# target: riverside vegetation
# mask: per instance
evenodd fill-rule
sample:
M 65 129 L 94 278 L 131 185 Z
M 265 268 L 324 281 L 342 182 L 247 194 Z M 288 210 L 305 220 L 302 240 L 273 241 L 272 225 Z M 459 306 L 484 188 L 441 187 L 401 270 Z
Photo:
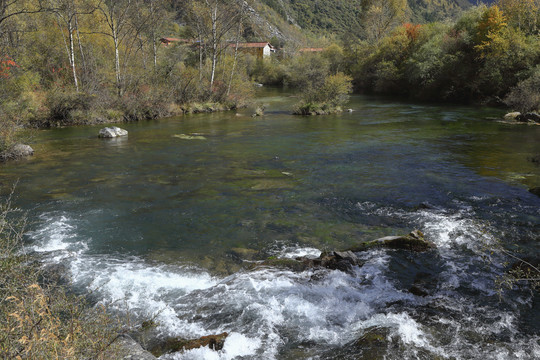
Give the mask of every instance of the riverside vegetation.
M 300 17 L 312 32 L 282 31 L 270 41 L 281 50 L 269 59 L 262 59 L 236 51 L 234 45 L 242 41 L 260 41 L 264 35 L 253 14 L 267 6 L 258 1 L 240 2 L 232 0 L 192 0 L 179 4 L 169 0 L 126 0 L 118 1 L 88 0 L 17 0 L 0 5 L 0 153 L 6 153 L 20 142 L 20 128 L 131 121 L 197 112 L 232 109 L 245 106 L 253 96 L 253 81 L 270 85 L 283 85 L 299 89 L 301 98 L 294 112 L 301 114 L 325 114 L 339 111 L 352 90 L 410 97 L 423 100 L 506 105 L 514 110 L 525 112 L 539 110 L 540 100 L 537 89 L 540 77 L 539 1 L 498 0 L 498 5 L 472 7 L 455 19 L 419 24 L 406 22 L 419 19 L 418 11 L 411 12 L 408 2 L 394 0 L 360 1 L 358 7 L 360 23 L 344 16 L 342 25 L 324 26 Z M 160 39 L 165 33 L 185 39 L 170 46 L 162 46 Z M 324 52 L 298 54 L 298 48 L 305 45 L 324 47 Z M 267 12 L 277 24 L 279 16 L 290 16 L 271 10 L 278 6 L 270 1 Z M 303 7 L 289 5 L 294 14 L 300 14 Z M 339 19 L 338 14 L 332 13 L 331 19 Z

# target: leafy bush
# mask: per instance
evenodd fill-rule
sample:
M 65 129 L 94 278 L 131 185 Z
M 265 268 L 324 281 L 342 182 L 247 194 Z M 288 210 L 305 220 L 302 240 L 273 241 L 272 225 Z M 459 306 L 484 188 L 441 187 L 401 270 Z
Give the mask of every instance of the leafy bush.
M 505 100 L 506 104 L 516 110 L 521 112 L 540 111 L 540 65 L 538 65 L 527 79 L 518 83 L 518 85 L 511 90 Z
M 85 123 L 84 117 L 81 117 L 81 112 L 85 112 L 91 110 L 97 105 L 95 96 L 81 92 L 67 92 L 59 90 L 53 90 L 48 93 L 46 101 L 46 105 L 49 110 L 48 121 L 48 125 L 65 125 Z M 74 116 L 75 112 L 78 116 Z
M 352 91 L 352 78 L 339 72 L 338 74 L 326 77 L 322 85 L 314 88 L 310 88 L 303 92 L 301 102 L 295 106 L 294 113 L 302 115 L 314 114 L 319 115 L 333 113 L 341 111 L 341 106 L 348 101 L 349 95 Z

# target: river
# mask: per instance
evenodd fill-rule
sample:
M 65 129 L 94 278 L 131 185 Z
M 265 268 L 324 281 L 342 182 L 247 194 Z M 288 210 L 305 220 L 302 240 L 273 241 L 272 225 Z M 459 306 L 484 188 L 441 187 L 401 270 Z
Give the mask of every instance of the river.
M 128 306 L 134 319 L 143 320 L 155 315 L 158 335 L 191 338 L 228 331 L 229 335 L 221 352 L 198 349 L 161 357 L 165 359 L 525 359 L 540 358 L 540 296 L 523 286 L 498 294 L 496 280 L 504 274 L 507 257 L 496 249 L 505 248 L 519 256 L 540 257 L 540 198 L 528 192 L 528 188 L 540 185 L 540 167 L 529 159 L 540 154 L 540 126 L 510 125 L 495 120 L 504 114 L 498 109 L 422 104 L 355 95 L 348 106 L 356 111 L 329 116 L 299 117 L 288 114 L 296 98 L 281 90 L 261 89 L 257 101 L 267 106 L 264 117 L 251 118 L 252 110 L 194 115 L 120 125 L 129 131 L 129 137 L 110 140 L 98 139 L 99 125 L 37 131 L 34 138 L 35 157 L 0 165 L 0 174 L 4 187 L 18 180 L 16 205 L 26 210 L 31 221 L 26 238 L 28 250 L 41 253 L 48 262 L 63 262 L 70 270 L 75 288 L 121 312 Z M 269 257 L 318 256 L 323 250 L 340 250 L 382 236 L 404 234 L 419 228 L 438 248 L 425 253 L 377 249 L 358 254 L 363 264 L 349 273 L 325 269 L 312 269 L 301 272 L 255 265 Z

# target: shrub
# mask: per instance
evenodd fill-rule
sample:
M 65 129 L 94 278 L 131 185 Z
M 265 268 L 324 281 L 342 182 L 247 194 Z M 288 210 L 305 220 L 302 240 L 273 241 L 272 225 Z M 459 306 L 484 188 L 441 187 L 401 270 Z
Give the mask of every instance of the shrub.
M 517 86 L 513 88 L 505 99 L 505 103 L 509 106 L 518 111 L 523 112 L 536 111 L 540 110 L 540 64 L 533 71 L 530 77 L 520 82 Z
M 67 92 L 59 90 L 52 90 L 47 96 L 46 105 L 49 110 L 48 123 L 49 126 L 56 125 L 62 125 L 81 124 L 86 122 L 85 119 L 81 114 L 92 109 L 97 105 L 95 96 L 81 92 Z
M 295 106 L 294 113 L 302 115 L 314 114 L 319 115 L 333 113 L 341 111 L 341 106 L 348 101 L 349 95 L 352 91 L 352 78 L 339 72 L 339 74 L 327 76 L 321 86 L 307 89 L 303 92 L 301 102 Z

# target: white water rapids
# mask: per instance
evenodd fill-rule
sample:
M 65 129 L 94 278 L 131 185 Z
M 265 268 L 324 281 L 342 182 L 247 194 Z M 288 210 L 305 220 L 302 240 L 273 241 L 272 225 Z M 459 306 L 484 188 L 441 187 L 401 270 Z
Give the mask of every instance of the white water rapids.
M 32 250 L 45 254 L 49 262 L 63 262 L 70 269 L 75 287 L 93 290 L 102 302 L 119 311 L 127 309 L 140 319 L 156 316 L 157 330 L 163 337 L 174 336 L 194 338 L 226 331 L 229 335 L 222 350 L 218 351 L 203 348 L 162 356 L 162 359 L 318 359 L 347 357 L 331 352 L 353 343 L 367 333 L 382 329 L 386 358 L 501 359 L 540 359 L 540 339 L 522 332 L 519 326 L 518 306 L 531 306 L 532 297 L 525 292 L 511 299 L 507 306 L 498 306 L 493 282 L 502 270 L 495 265 L 479 266 L 484 246 L 496 241 L 490 228 L 473 220 L 475 214 L 469 209 L 450 213 L 440 210 L 425 210 L 409 213 L 373 206 L 365 202 L 356 206 L 367 212 L 391 213 L 415 223 L 438 247 L 432 256 L 440 269 L 439 277 L 425 297 L 414 295 L 401 286 L 396 276 L 403 261 L 415 262 L 414 255 L 394 259 L 395 251 L 377 250 L 359 254 L 364 264 L 349 274 L 320 268 L 297 273 L 277 268 L 262 267 L 252 271 L 242 271 L 224 278 L 213 277 L 203 269 L 190 266 L 166 265 L 149 262 L 137 257 L 95 254 L 90 251 L 92 239 L 80 237 L 77 230 L 82 220 L 73 218 L 68 213 L 48 213 L 41 216 L 41 226 L 29 234 Z M 319 256 L 320 249 L 283 246 L 275 251 L 276 257 Z

